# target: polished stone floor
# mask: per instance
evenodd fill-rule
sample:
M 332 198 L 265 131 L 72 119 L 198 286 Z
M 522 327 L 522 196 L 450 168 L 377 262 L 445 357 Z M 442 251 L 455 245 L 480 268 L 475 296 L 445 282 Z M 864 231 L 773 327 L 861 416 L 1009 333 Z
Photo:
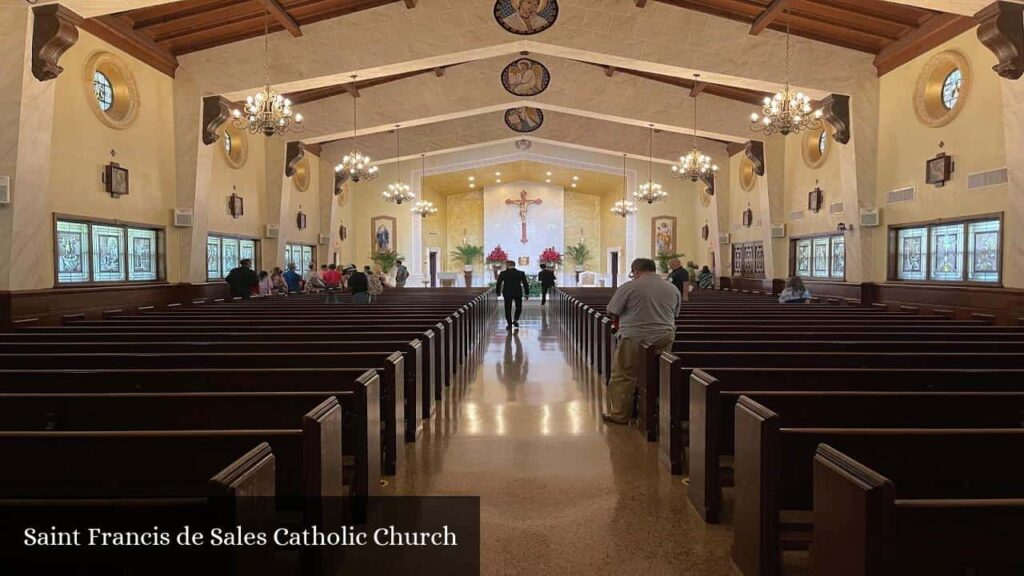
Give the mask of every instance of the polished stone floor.
M 386 491 L 398 494 L 435 495 L 478 495 L 481 499 L 482 575 L 643 574 L 726 575 L 730 568 L 731 526 L 705 526 L 687 502 L 683 482 L 659 468 L 656 445 L 645 443 L 635 429 L 602 424 L 600 417 L 604 388 L 598 376 L 585 367 L 562 339 L 553 312 L 528 301 L 518 335 L 505 332 L 503 319 L 497 323 L 453 385 L 451 396 L 418 443 L 408 446 L 407 465 Z

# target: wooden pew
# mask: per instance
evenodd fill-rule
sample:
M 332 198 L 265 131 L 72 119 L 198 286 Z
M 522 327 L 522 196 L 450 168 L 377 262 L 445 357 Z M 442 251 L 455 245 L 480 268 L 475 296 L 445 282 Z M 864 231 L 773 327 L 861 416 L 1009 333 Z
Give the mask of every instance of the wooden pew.
M 200 530 L 205 526 L 254 525 L 266 515 L 262 505 L 275 500 L 275 458 L 268 443 L 262 442 L 240 452 L 191 454 L 179 451 L 159 450 L 158 444 L 140 446 L 137 439 L 115 434 L 90 434 L 84 440 L 66 437 L 51 441 L 34 436 L 22 443 L 16 435 L 0 439 L 0 456 L 7 465 L 0 479 L 0 533 L 7 542 L 22 540 L 26 526 L 97 525 L 97 510 L 103 510 L 102 519 L 109 525 L 147 523 L 139 528 L 161 525 L 189 525 Z M 133 573 L 173 573 L 188 568 L 191 557 L 181 550 L 158 555 L 161 570 L 156 570 L 151 556 L 141 560 L 129 554 L 104 554 L 98 558 L 85 548 L 69 547 L 41 549 L 24 548 L 21 555 L 4 559 L 8 569 L 17 570 L 20 563 L 37 575 L 59 567 L 61 573 L 72 573 L 68 563 L 85 564 L 103 562 L 106 573 L 118 569 Z M 273 559 L 260 550 L 244 554 L 206 555 L 204 568 L 214 571 L 253 573 L 266 568 Z
M 858 459 L 873 464 L 882 463 L 907 471 L 905 478 L 933 494 L 942 494 L 945 487 L 956 482 L 946 470 L 953 459 L 956 467 L 982 466 L 982 461 L 1019 453 L 1024 447 L 1024 428 L 987 428 L 984 414 L 979 414 L 974 428 L 894 428 L 813 426 L 809 427 L 789 427 L 782 416 L 743 396 L 736 406 L 736 469 L 734 546 L 732 555 L 734 564 L 743 576 L 779 574 L 781 539 L 786 527 L 780 520 L 780 511 L 811 511 L 813 491 L 812 464 L 817 444 L 826 443 Z M 1024 479 L 1024 468 L 1015 465 L 1007 468 L 1018 487 Z M 1005 479 L 985 477 L 990 481 L 1005 486 Z M 985 485 L 975 485 L 978 495 L 984 495 Z M 936 468 L 928 468 L 924 463 L 935 463 Z
M 914 485 L 915 473 L 908 474 L 904 466 L 893 467 L 885 463 L 870 467 L 826 444 L 818 445 L 813 465 L 814 525 L 812 549 L 813 573 L 840 576 L 894 576 L 908 574 L 950 575 L 975 574 L 1018 574 L 1024 572 L 1024 559 L 1019 552 L 1024 513 L 1020 466 L 1011 454 L 994 454 L 984 440 L 972 444 L 969 435 L 959 444 L 969 452 L 993 456 L 987 459 L 971 458 L 972 467 L 957 461 L 953 466 L 946 465 L 955 453 L 914 455 L 913 462 L 939 474 L 946 480 L 940 490 Z
M 0 393 L 45 395 L 87 393 L 91 394 L 148 393 L 176 394 L 191 393 L 290 393 L 309 392 L 336 397 L 342 407 L 343 444 L 344 455 L 354 457 L 354 473 L 351 492 L 353 496 L 373 496 L 379 492 L 381 472 L 394 474 L 386 467 L 393 464 L 384 448 L 387 427 L 382 423 L 382 412 L 395 413 L 392 408 L 381 410 L 380 379 L 376 372 L 356 369 L 267 369 L 256 371 L 245 369 L 181 369 L 11 370 L 0 370 Z

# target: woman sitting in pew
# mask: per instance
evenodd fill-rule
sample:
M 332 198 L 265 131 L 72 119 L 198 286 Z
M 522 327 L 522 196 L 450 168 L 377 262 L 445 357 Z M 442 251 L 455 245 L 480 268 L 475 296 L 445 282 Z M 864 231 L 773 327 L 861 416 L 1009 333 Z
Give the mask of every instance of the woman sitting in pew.
M 698 288 L 703 290 L 714 289 L 714 276 L 707 265 L 705 265 L 697 277 Z
M 801 278 L 797 276 L 792 276 L 787 282 L 786 287 L 779 296 L 779 302 L 784 304 L 793 303 L 806 303 L 810 302 L 811 294 L 804 285 Z
M 270 296 L 273 292 L 273 283 L 266 270 L 259 272 L 258 295 L 261 296 Z

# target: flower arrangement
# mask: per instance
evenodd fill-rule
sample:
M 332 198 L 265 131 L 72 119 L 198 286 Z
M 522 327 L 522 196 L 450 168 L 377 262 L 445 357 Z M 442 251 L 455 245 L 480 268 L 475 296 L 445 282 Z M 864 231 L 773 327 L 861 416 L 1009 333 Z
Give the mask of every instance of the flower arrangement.
M 544 249 L 539 257 L 539 261 L 541 264 L 558 265 L 562 263 L 563 258 L 561 253 L 559 253 L 553 246 Z
M 485 260 L 489 264 L 504 264 L 508 259 L 508 255 L 502 248 L 499 244 L 488 254 Z

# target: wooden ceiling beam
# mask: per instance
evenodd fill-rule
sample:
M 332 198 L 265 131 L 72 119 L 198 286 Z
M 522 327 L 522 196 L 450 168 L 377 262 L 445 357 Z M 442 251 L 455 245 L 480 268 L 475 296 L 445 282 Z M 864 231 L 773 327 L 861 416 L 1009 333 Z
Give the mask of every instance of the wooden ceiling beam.
M 263 0 L 266 7 L 270 15 L 287 30 L 291 33 L 293 37 L 301 37 L 302 33 L 299 25 L 277 0 Z
M 604 66 L 605 74 L 608 77 L 613 77 L 615 73 L 617 70 L 615 67 L 611 66 Z
M 693 84 L 690 90 L 690 97 L 696 97 L 703 93 L 707 87 L 707 83 L 702 81 L 698 81 Z
M 151 40 L 148 36 L 133 29 L 132 25 L 120 17 L 112 15 L 106 15 L 87 19 L 82 24 L 81 28 L 110 44 L 125 51 L 129 54 L 165 74 L 173 78 L 178 65 L 177 57 L 168 50 Z
M 359 98 L 360 94 L 358 89 L 355 83 L 347 83 L 340 86 L 354 98 Z
M 887 46 L 878 53 L 873 61 L 880 77 L 937 46 L 975 27 L 977 23 L 973 18 L 950 13 L 937 13 L 925 21 L 921 27 Z
M 774 0 L 753 23 L 750 30 L 750 35 L 758 35 L 772 23 L 790 4 L 792 0 Z
M 648 2 L 648 0 L 635 0 L 635 4 L 637 8 L 645 8 Z
M 416 7 L 417 5 L 417 0 L 405 0 L 405 4 L 407 8 L 408 9 L 412 9 Z
M 437 77 L 444 77 L 446 68 L 442 66 L 443 67 L 438 67 L 433 69 L 434 72 Z

